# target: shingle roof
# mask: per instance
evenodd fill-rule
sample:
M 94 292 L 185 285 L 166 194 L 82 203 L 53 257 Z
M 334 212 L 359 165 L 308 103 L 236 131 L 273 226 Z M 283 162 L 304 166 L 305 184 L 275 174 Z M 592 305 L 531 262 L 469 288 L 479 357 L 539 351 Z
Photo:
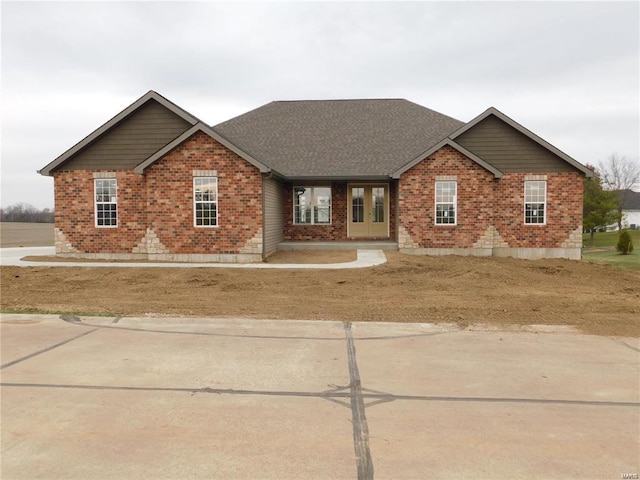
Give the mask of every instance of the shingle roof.
M 305 101 L 276 101 L 217 125 L 211 128 L 275 171 L 289 178 L 342 178 L 387 177 L 453 132 L 463 126 L 463 122 L 403 99 L 382 99 L 378 100 L 327 100 Z
M 636 192 L 632 190 L 628 189 L 626 190 L 618 191 L 618 195 L 622 198 L 622 210 L 640 210 L 640 192 Z

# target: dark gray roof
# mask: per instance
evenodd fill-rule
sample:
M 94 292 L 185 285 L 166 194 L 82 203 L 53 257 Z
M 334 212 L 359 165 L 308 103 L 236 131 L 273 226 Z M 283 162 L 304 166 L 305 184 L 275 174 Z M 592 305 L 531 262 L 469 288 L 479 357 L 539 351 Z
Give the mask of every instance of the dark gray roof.
M 627 190 L 617 191 L 618 195 L 622 198 L 622 210 L 640 210 L 640 192 L 636 192 L 632 190 L 628 189 Z
M 387 177 L 463 126 L 463 122 L 403 99 L 369 100 L 275 101 L 211 128 L 218 133 L 270 168 L 289 178 L 364 178 Z

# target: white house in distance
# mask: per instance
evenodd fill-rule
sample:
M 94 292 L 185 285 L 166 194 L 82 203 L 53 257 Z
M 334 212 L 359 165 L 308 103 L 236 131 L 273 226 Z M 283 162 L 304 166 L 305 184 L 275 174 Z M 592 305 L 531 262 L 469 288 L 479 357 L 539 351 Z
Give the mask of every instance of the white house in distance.
M 623 228 L 634 230 L 640 229 L 640 192 L 636 192 L 631 190 L 624 190 L 619 193 L 623 198 L 623 205 L 622 212 L 623 216 L 622 221 Z

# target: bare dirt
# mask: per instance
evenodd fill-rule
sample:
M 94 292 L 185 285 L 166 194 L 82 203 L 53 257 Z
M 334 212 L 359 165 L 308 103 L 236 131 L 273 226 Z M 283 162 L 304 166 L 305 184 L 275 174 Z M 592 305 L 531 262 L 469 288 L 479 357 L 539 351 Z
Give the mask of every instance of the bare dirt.
M 512 259 L 459 257 L 416 257 L 387 251 L 388 263 L 374 268 L 341 270 L 305 270 L 198 268 L 123 268 L 2 267 L 0 307 L 5 311 L 73 312 L 79 314 L 221 316 L 282 319 L 319 319 L 349 321 L 375 321 L 480 324 L 502 327 L 533 324 L 572 325 L 590 334 L 640 337 L 640 273 L 619 270 L 609 266 L 566 260 L 529 261 Z M 352 255 L 352 252 L 325 252 L 332 262 L 342 255 Z M 308 254 L 316 263 L 323 253 Z M 300 252 L 291 252 L 292 256 L 305 255 Z

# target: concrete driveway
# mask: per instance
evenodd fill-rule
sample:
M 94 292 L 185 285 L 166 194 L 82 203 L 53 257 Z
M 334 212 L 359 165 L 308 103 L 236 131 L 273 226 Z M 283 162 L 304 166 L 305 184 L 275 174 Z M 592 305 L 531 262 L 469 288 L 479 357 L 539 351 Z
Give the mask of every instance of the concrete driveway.
M 87 318 L 4 314 L 1 321 L 2 347 L 2 479 L 212 479 L 434 479 L 469 478 L 492 479 L 618 479 L 640 474 L 640 410 L 639 339 L 585 336 L 564 328 L 541 327 L 522 331 L 460 330 L 453 326 L 408 324 L 172 318 Z

